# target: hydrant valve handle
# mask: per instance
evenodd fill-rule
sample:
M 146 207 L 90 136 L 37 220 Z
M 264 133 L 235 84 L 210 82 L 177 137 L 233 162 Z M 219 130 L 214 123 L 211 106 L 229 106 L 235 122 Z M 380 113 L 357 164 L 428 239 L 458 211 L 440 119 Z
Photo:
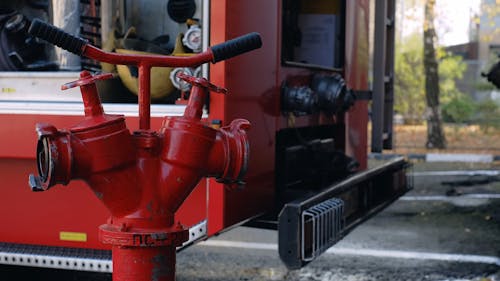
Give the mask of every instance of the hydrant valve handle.
M 250 33 L 233 39 L 219 44 L 211 47 L 213 55 L 213 63 L 228 59 L 242 54 L 262 47 L 262 40 L 260 34 L 256 32 Z
M 40 38 L 61 48 L 68 51 L 80 56 L 83 55 L 84 49 L 88 42 L 87 40 L 73 35 L 66 32 L 52 25 L 46 23 L 40 20 L 35 18 L 32 22 L 28 30 L 28 33 L 33 36 Z
M 61 86 L 61 90 L 66 90 L 72 88 L 86 85 L 94 83 L 99 80 L 105 80 L 113 78 L 115 76 L 111 73 L 103 73 L 101 74 L 95 75 L 93 76 L 89 74 L 88 76 L 82 78 L 75 81 L 69 82 Z
M 181 79 L 194 86 L 205 88 L 213 92 L 225 94 L 229 93 L 228 92 L 227 88 L 220 87 L 209 82 L 207 79 L 203 78 L 199 78 L 192 76 L 186 74 L 182 72 L 177 73 L 177 77 Z

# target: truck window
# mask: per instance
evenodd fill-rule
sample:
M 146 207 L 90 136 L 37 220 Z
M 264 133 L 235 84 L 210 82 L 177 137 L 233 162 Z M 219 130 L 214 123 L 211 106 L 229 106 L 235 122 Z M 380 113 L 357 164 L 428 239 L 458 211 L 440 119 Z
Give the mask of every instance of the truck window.
M 85 58 L 81 58 L 68 52 L 34 39 L 27 41 L 26 31 L 34 18 L 42 19 L 68 32 L 86 39 L 91 44 L 103 49 L 122 53 L 145 52 L 156 54 L 184 56 L 199 52 L 208 47 L 209 20 L 203 15 L 209 8 L 209 1 L 200 0 L 142 1 L 127 0 L 121 1 L 80 0 L 63 1 L 47 1 L 47 5 L 32 6 L 30 1 L 8 1 L 0 5 L 0 39 L 5 50 L 0 47 L 0 111 L 9 112 L 16 108 L 37 107 L 54 108 L 54 103 L 60 103 L 63 109 L 81 103 L 80 91 L 76 88 L 65 91 L 59 90 L 62 84 L 78 79 L 80 70 L 88 70 L 92 72 L 116 72 L 115 78 L 97 83 L 102 102 L 112 104 L 120 111 L 137 106 L 137 68 L 133 66 L 116 66 L 104 64 Z M 152 68 L 152 103 L 158 105 L 185 104 L 178 99 L 188 98 L 189 88 L 170 77 L 176 72 L 183 71 L 190 75 L 208 77 L 208 67 L 204 66 L 197 68 Z M 145 16 L 162 20 L 144 21 Z M 72 22 L 59 22 L 66 18 Z
M 317 0 L 313 1 L 299 0 L 283 0 L 282 7 L 282 60 L 283 64 L 292 66 L 317 67 L 331 69 L 338 69 L 343 67 L 344 23 L 344 13 L 345 2 L 341 0 Z

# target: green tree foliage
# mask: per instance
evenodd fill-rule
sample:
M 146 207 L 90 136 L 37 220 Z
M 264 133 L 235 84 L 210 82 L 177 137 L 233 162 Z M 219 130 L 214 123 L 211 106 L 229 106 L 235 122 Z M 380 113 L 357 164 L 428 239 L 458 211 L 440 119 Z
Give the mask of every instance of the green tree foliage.
M 500 128 L 500 107 L 493 100 L 489 99 L 485 99 L 477 104 L 477 112 L 475 118 L 475 123 L 479 124 L 484 133 L 488 133 L 491 128 L 495 128 L 496 129 Z
M 446 122 L 459 123 L 463 123 L 467 122 L 471 120 L 474 114 L 476 106 L 470 97 L 465 95 L 459 95 L 461 96 L 454 97 L 448 102 L 443 105 L 442 110 L 443 116 L 443 120 Z
M 416 123 L 421 122 L 424 114 L 425 106 L 424 80 L 422 51 L 421 36 L 418 34 L 414 34 L 403 43 L 399 41 L 396 45 L 395 60 L 395 77 L 394 81 L 395 103 L 395 111 L 403 115 L 406 123 Z
M 440 87 L 443 121 L 455 123 L 463 123 L 471 120 L 475 111 L 475 105 L 471 97 L 459 91 L 456 86 L 456 81 L 463 78 L 463 75 L 466 69 L 466 65 L 460 56 L 456 56 L 445 52 L 441 47 L 437 52 L 440 68 Z
M 395 110 L 404 116 L 405 122 L 411 124 L 423 122 L 426 107 L 424 83 L 425 79 L 423 69 L 423 54 L 422 35 L 418 33 L 414 33 L 403 41 L 396 44 L 395 63 L 395 79 L 394 83 L 395 99 Z M 437 55 L 439 64 L 440 96 L 443 107 L 454 111 L 447 113 L 449 118 L 446 120 L 458 120 L 449 116 L 454 116 L 456 112 L 469 112 L 470 108 L 473 108 L 471 100 L 457 89 L 455 81 L 462 78 L 466 69 L 466 65 L 459 56 L 454 56 L 447 53 L 441 48 L 438 48 Z M 455 108 L 463 105 L 466 108 Z M 458 100 L 466 101 L 467 105 Z M 446 105 L 452 102 L 453 104 L 449 106 Z
M 457 89 L 455 81 L 463 78 L 463 75 L 467 67 L 460 56 L 453 55 L 444 51 L 442 48 L 438 48 L 437 52 L 437 56 L 439 64 L 439 69 L 440 93 L 441 103 L 445 105 L 450 102 L 454 99 L 467 99 L 464 94 Z

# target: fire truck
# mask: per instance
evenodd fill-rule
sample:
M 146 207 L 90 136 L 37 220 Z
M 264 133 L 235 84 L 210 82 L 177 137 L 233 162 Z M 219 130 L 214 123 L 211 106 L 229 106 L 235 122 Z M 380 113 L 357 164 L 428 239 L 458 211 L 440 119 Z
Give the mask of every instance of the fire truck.
M 18 13 L 11 11 L 2 19 L 2 38 L 22 37 L 22 46 L 39 46 L 39 55 L 55 44 L 56 59 L 41 63 L 23 49 L 10 51 L 3 57 L 13 68 L 0 72 L 0 169 L 3 181 L 0 199 L 0 264 L 113 273 L 113 280 L 175 280 L 176 251 L 240 225 L 277 230 L 280 257 L 287 267 L 297 269 L 311 262 L 361 223 L 387 206 L 412 187 L 406 173 L 408 162 L 398 158 L 376 167 L 368 168 L 368 124 L 371 117 L 371 150 L 378 152 L 392 147 L 392 95 L 395 0 L 271 0 L 201 0 L 125 1 L 62 1 L 77 3 L 65 11 L 80 13 L 77 31 L 66 28 L 36 13 Z M 146 47 L 152 42 L 163 47 L 164 53 Z M 121 43 L 110 47 L 109 41 Z

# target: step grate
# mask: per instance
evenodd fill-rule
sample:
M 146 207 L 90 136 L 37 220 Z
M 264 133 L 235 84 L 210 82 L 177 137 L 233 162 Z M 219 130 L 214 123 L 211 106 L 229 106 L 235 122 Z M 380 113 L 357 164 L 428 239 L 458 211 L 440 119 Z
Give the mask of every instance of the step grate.
M 331 198 L 307 209 L 303 211 L 301 215 L 302 224 L 301 234 L 303 238 L 301 241 L 301 249 L 302 259 L 307 262 L 313 260 L 337 242 L 341 237 L 341 233 L 344 225 L 343 221 L 344 203 L 340 198 Z

